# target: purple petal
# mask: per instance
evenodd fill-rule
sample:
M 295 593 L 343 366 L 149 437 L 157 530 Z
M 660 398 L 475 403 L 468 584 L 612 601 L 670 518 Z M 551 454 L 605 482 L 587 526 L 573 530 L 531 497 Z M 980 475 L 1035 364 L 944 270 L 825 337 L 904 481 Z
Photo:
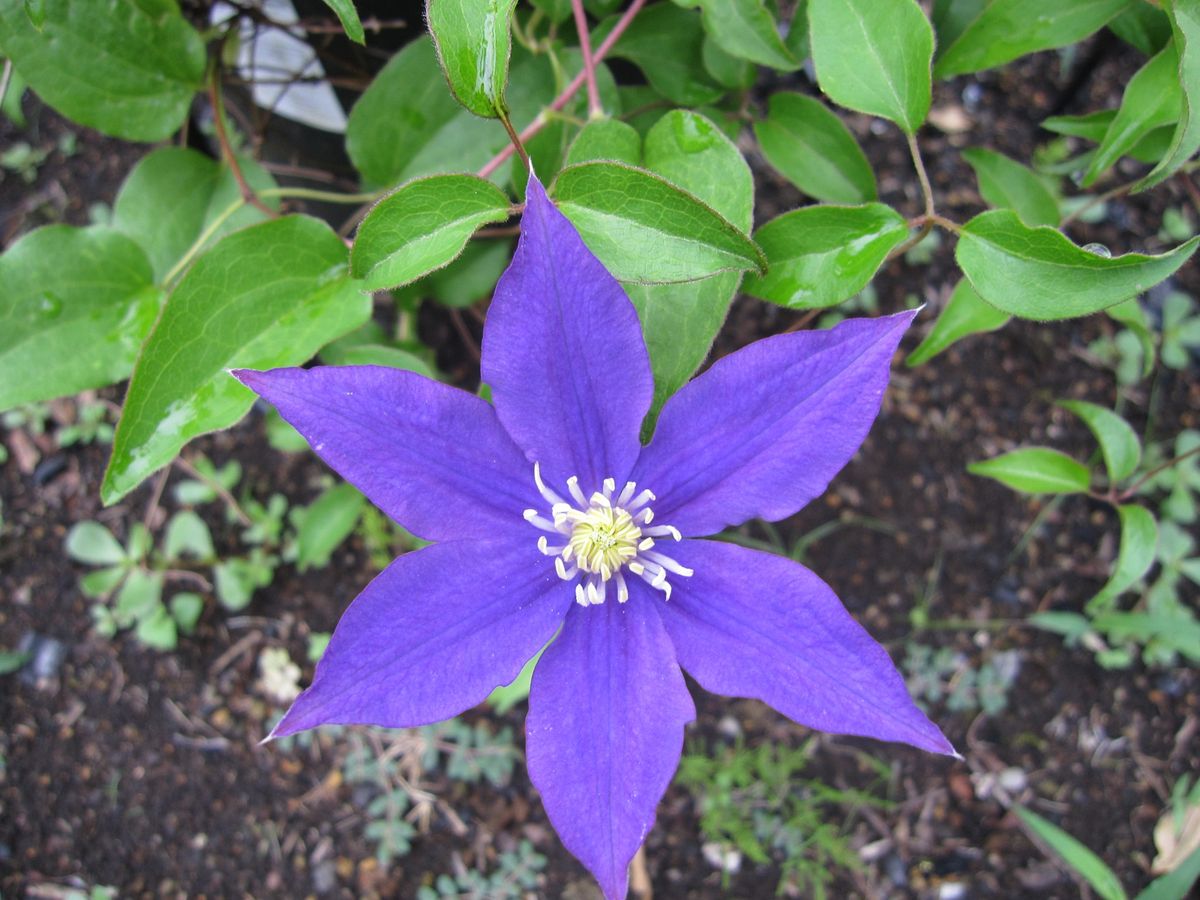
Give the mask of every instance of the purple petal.
M 560 580 L 532 540 L 511 539 L 441 543 L 401 556 L 371 582 L 344 613 L 316 670 L 314 682 L 294 703 L 271 736 L 279 737 L 323 724 L 368 724 L 389 727 L 415 726 L 449 718 L 483 701 L 495 687 L 513 682 L 523 666 L 556 632 L 574 598 L 570 587 Z
M 410 372 L 379 366 L 274 369 L 265 373 L 239 369 L 233 375 L 274 405 L 283 417 L 301 432 L 318 455 L 394 520 L 424 539 L 443 540 L 493 537 L 506 530 L 528 528 L 521 515 L 526 507 L 541 506 L 531 467 L 500 424 L 491 405 L 473 395 Z
M 644 451 L 630 478 L 656 493 L 655 518 L 691 536 L 708 535 L 755 517 L 773 521 L 791 516 L 822 491 L 858 449 L 879 409 L 893 353 L 915 311 L 880 318 L 846 320 L 832 330 L 781 335 L 761 340 L 720 360 L 667 401 L 651 444 Z
M 682 667 L 706 689 L 719 694 L 760 699 L 797 722 L 822 731 L 904 742 L 928 751 L 953 755 L 955 751 L 937 727 L 916 707 L 887 652 L 852 619 L 828 585 L 803 566 L 783 558 L 716 541 L 689 540 L 671 547 L 671 557 L 694 570 L 693 577 L 673 579 L 674 591 L 670 600 L 660 605 L 660 614 Z
M 572 475 L 579 475 L 585 494 L 598 489 L 606 476 L 622 483 L 640 452 L 639 429 L 652 397 L 653 381 L 636 311 L 620 286 L 584 244 L 570 222 L 551 204 L 539 182 L 530 176 L 518 247 L 512 263 L 497 285 L 483 337 L 482 375 L 491 386 L 499 418 L 530 460 L 540 462 L 543 474 L 558 488 Z
M 611 600 L 596 607 L 573 606 L 562 632 L 539 661 L 532 683 L 527 722 L 527 761 L 530 778 L 542 796 L 544 806 L 563 843 L 596 877 L 608 900 L 619 900 L 626 895 L 628 864 L 654 823 L 656 808 L 677 767 L 682 747 L 684 725 L 695 718 L 694 707 L 648 587 L 631 583 L 631 599 L 624 605 Z

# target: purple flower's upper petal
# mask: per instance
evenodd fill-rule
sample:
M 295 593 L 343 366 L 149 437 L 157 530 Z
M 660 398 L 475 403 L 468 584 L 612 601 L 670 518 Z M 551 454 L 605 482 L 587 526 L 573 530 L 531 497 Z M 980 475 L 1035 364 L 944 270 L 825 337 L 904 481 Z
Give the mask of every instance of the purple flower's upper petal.
M 953 748 L 940 731 L 912 702 L 903 680 L 884 649 L 851 618 L 831 589 L 812 572 L 790 560 L 721 542 L 688 540 L 672 547 L 672 557 L 695 571 L 692 577 L 675 579 L 672 599 L 660 605 L 660 614 L 681 665 L 706 689 L 721 694 L 760 699 L 801 724 L 823 731 L 904 742 L 935 753 L 954 754 Z
M 295 702 L 271 735 L 277 737 L 323 724 L 368 724 L 389 727 L 415 726 L 449 718 L 483 701 L 495 687 L 512 682 L 525 664 L 555 633 L 574 599 L 570 587 L 560 580 L 531 540 L 508 538 L 502 540 L 445 542 L 401 556 L 371 582 L 346 611 L 337 626 L 310 686 Z
M 500 424 L 490 404 L 470 394 L 410 372 L 379 366 L 274 369 L 266 372 L 239 370 L 233 374 L 275 406 L 283 417 L 304 435 L 318 455 L 392 518 L 422 538 L 440 540 L 492 537 L 505 530 L 529 528 L 522 518 L 523 509 L 540 504 L 531 467 Z
M 563 843 L 596 877 L 608 900 L 619 900 L 626 895 L 628 864 L 654 823 L 656 808 L 677 767 L 682 747 L 684 725 L 695 717 L 694 706 L 655 608 L 653 592 L 640 583 L 631 585 L 631 598 L 625 605 L 609 601 L 598 606 L 571 608 L 561 634 L 540 659 L 533 678 L 527 722 L 527 762 L 531 780 L 542 796 L 544 806 Z
M 652 396 L 652 379 L 638 317 L 622 288 L 584 244 L 572 225 L 550 202 L 539 182 L 530 176 L 518 247 L 512 263 L 497 285 L 483 335 L 482 378 L 491 385 L 499 418 L 530 460 L 539 462 L 547 478 L 558 485 L 577 474 L 586 493 L 599 489 L 606 476 L 622 482 L 639 453 L 639 430 Z
M 820 493 L 858 449 L 878 411 L 888 375 L 890 361 L 901 336 L 915 313 L 907 312 L 887 317 L 846 320 L 832 330 L 781 335 L 761 340 L 716 362 L 710 369 L 680 390 L 665 406 L 654 435 L 630 478 L 656 493 L 655 517 L 690 536 L 711 534 L 756 517 L 774 521 L 792 515 Z

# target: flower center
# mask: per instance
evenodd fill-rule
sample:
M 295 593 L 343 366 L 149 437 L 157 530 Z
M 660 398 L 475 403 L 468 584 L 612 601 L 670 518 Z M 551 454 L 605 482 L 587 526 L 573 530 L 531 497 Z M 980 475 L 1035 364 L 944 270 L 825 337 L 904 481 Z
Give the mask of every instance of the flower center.
M 534 478 L 540 494 L 550 504 L 550 518 L 543 516 L 535 509 L 525 509 L 524 518 L 540 529 L 553 534 L 555 538 L 539 537 L 538 546 L 542 554 L 555 557 L 556 573 L 564 580 L 579 579 L 575 591 L 577 602 L 584 606 L 602 604 L 607 596 L 609 581 L 614 583 L 619 603 L 627 602 L 629 595 L 624 573 L 626 569 L 670 597 L 671 585 L 666 581 L 668 572 L 686 578 L 694 572 L 654 549 L 656 538 L 682 539 L 678 530 L 668 525 L 650 526 L 654 514 L 648 505 L 657 498 L 649 489 L 638 492 L 635 482 L 628 482 L 618 495 L 614 478 L 605 478 L 602 490 L 585 497 L 575 475 L 567 480 L 569 500 L 546 486 L 541 477 L 539 465 L 534 465 Z

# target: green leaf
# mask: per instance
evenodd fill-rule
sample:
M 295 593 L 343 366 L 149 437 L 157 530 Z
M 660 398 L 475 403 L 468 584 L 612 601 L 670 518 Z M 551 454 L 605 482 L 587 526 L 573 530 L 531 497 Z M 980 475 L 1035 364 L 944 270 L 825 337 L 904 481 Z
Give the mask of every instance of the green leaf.
M 1134 2 L 1108 23 L 1108 28 L 1119 37 L 1136 48 L 1148 57 L 1156 55 L 1172 38 L 1171 23 L 1164 11 L 1153 6 L 1146 2 Z
M 1126 894 L 1114 872 L 1095 854 L 1071 835 L 1026 808 L 1016 805 L 1013 809 L 1029 829 L 1052 849 L 1073 870 L 1086 880 L 1103 900 L 1125 900 Z
M 1051 611 L 1033 613 L 1027 620 L 1030 625 L 1062 636 L 1070 641 L 1076 641 L 1092 630 L 1090 619 L 1082 614 L 1071 612 Z
M 117 565 L 126 562 L 126 554 L 120 544 L 107 528 L 97 522 L 88 520 L 75 524 L 68 533 L 66 541 L 66 550 L 69 556 L 76 560 L 87 564 L 100 566 Z
M 711 34 L 705 34 L 702 46 L 702 58 L 705 70 L 717 84 L 729 90 L 749 90 L 753 85 L 757 76 L 757 67 L 750 61 L 733 55 L 722 48 Z
M 1177 83 L 1182 91 L 1182 100 L 1169 147 L 1156 166 L 1137 186 L 1136 190 L 1149 189 L 1174 174 L 1200 150 L 1200 2 L 1196 0 L 1164 0 L 1164 8 L 1170 20 L 1178 63 Z
M 188 556 L 198 560 L 208 560 L 215 557 L 215 551 L 208 526 L 197 514 L 189 510 L 182 510 L 173 515 L 168 524 L 164 541 L 163 552 L 168 559 L 175 560 Z
M 496 710 L 498 714 L 503 715 L 518 703 L 528 698 L 534 670 L 543 653 L 545 647 L 526 663 L 514 681 L 507 685 L 503 685 L 494 689 L 487 699 L 487 704 Z
M 265 368 L 303 363 L 327 342 L 363 323 L 370 314 L 370 298 L 345 274 L 346 246 L 324 223 L 305 216 L 288 216 L 243 229 L 228 236 L 199 258 L 175 288 L 142 352 L 130 385 L 101 492 L 105 503 L 113 503 L 171 460 L 186 442 L 197 435 L 232 425 L 252 406 L 254 395 L 226 372 L 234 367 Z
M 802 61 L 808 58 L 810 54 L 810 44 L 808 34 L 808 27 L 807 0 L 798 0 L 793 9 L 793 15 L 784 39 L 785 45 L 794 58 Z
M 80 578 L 80 591 L 88 598 L 97 599 L 109 594 L 116 589 L 127 573 L 128 569 L 124 563 L 123 564 L 90 572 Z
M 984 213 L 967 222 L 959 236 L 956 259 L 978 293 L 989 303 L 1013 315 L 1036 320 L 1063 319 L 1090 314 L 1132 298 L 1173 274 L 1193 253 L 1200 242 L 1199 236 L 1161 255 L 1126 254 L 1112 258 L 1080 248 L 1055 229 L 1047 227 L 1029 228 L 1010 210 L 997 210 Z
M 190 592 L 182 592 L 174 595 L 169 602 L 170 613 L 178 626 L 185 634 L 191 634 L 195 627 L 204 609 L 204 600 L 200 595 Z
M 206 59 L 204 45 L 198 34 L 184 19 L 172 0 L 40 0 L 43 22 L 36 26 L 27 14 L 24 0 L 0 0 L 0 53 L 9 57 L 32 89 L 59 112 L 82 124 L 126 140 L 159 141 L 169 137 L 186 119 L 193 96 L 204 78 Z
M 566 21 L 572 14 L 571 0 L 530 0 L 531 4 L 542 12 L 551 23 L 558 25 Z M 603 15 L 612 10 L 607 10 Z
M 365 497 L 351 485 L 340 483 L 328 489 L 306 509 L 297 534 L 297 567 L 302 573 L 308 569 L 327 565 L 333 552 L 354 530 L 362 510 Z
M 120 627 L 129 627 L 137 621 L 153 614 L 156 608 L 161 608 L 162 572 L 150 572 L 140 568 L 131 569 L 116 599 L 113 614 Z
M 1145 313 L 1137 299 L 1135 298 L 1105 309 L 1106 314 L 1115 321 L 1121 324 L 1132 333 L 1141 349 L 1141 357 L 1140 378 L 1146 378 L 1153 369 L 1156 355 L 1156 345 Z M 1131 381 L 1138 380 L 1139 375 L 1135 374 Z
M 412 353 L 396 347 L 376 344 L 359 344 L 342 349 L 335 355 L 322 352 L 322 359 L 330 365 L 379 365 L 418 373 L 435 380 L 438 376 L 433 368 L 422 358 Z
M 1200 847 L 1194 850 L 1173 870 L 1159 877 L 1138 894 L 1135 900 L 1183 900 L 1190 895 L 1193 886 L 1200 877 Z
M 234 558 L 216 565 L 213 570 L 216 594 L 222 606 L 231 611 L 240 611 L 247 606 L 256 590 L 269 584 L 273 575 L 273 570 L 269 564 L 259 560 L 243 558 Z
M 630 61 L 640 68 L 650 85 L 659 93 L 680 106 L 697 106 L 713 102 L 722 96 L 724 89 L 711 81 L 704 66 L 702 53 L 704 33 L 700 15 L 670 3 L 656 3 L 640 12 L 609 52 L 609 56 Z M 597 46 L 617 22 L 615 17 L 601 24 L 592 37 L 593 46 Z
M 931 26 L 915 0 L 809 0 L 809 26 L 813 60 L 820 87 L 833 101 L 846 108 L 890 119 L 911 135 L 924 121 L 931 105 L 931 82 L 930 65 L 933 52 L 933 34 Z
M 743 288 L 750 295 L 795 309 L 821 308 L 833 305 L 851 297 L 866 286 L 892 250 L 908 236 L 908 224 L 896 211 L 881 203 L 849 207 L 819 205 L 800 208 L 777 217 L 758 229 L 754 236 L 767 255 L 770 267 L 764 276 L 750 275 Z
M 498 280 L 511 259 L 512 242 L 508 240 L 482 239 L 469 244 L 458 258 L 447 266 L 430 274 L 415 287 L 445 306 L 460 307 L 470 306 L 491 295 Z
M 128 238 L 106 227 L 79 229 L 58 225 L 38 229 L 20 239 L 0 258 L 0 410 L 110 384 L 128 376 L 143 340 L 151 328 L 161 302 L 161 293 L 154 287 L 152 271 L 143 251 Z
M 346 131 L 346 151 L 368 185 L 386 187 L 425 175 L 455 171 L 476 171 L 509 142 L 502 128 L 467 111 L 455 100 L 439 70 L 433 42 L 424 36 L 408 44 L 387 63 L 351 110 Z M 514 51 L 507 97 L 512 121 L 519 127 L 534 118 L 553 98 L 554 76 L 548 56 L 519 58 Z M 495 172 L 492 179 L 500 184 L 507 180 L 509 167 L 507 163 Z
M 590 121 L 580 130 L 567 151 L 564 164 L 568 166 L 589 161 L 606 160 L 638 165 L 642 158 L 642 138 L 636 129 L 622 121 L 611 118 L 602 118 Z
M 194 150 L 176 147 L 162 147 L 142 158 L 123 183 L 113 206 L 113 227 L 134 240 L 145 252 L 153 268 L 155 281 L 159 283 L 207 228 L 242 196 L 236 179 L 228 167 Z M 206 245 L 210 245 L 226 234 L 263 220 L 266 215 L 252 204 L 245 204 L 214 231 Z M 257 191 L 277 187 L 274 178 L 254 160 L 242 159 L 238 164 L 248 184 Z M 279 198 L 269 198 L 265 202 L 270 208 L 279 208 Z
M 1090 402 L 1065 400 L 1058 404 L 1082 419 L 1098 441 L 1104 459 L 1110 482 L 1114 484 L 1128 477 L 1136 470 L 1141 458 L 1142 449 L 1140 441 L 1136 433 L 1126 420 L 1111 410 Z
M 1086 466 L 1058 451 L 1043 447 L 1032 447 L 1015 450 L 990 459 L 969 464 L 966 470 L 972 474 L 992 478 L 1017 491 L 1035 494 L 1066 494 L 1087 492 L 1091 478 Z
M 28 653 L 13 651 L 0 651 L 0 676 L 7 675 L 17 671 L 22 668 L 29 657 Z M 525 686 L 525 694 L 527 697 L 528 691 L 528 685 Z
M 1120 545 L 1116 562 L 1110 579 L 1087 605 L 1088 612 L 1092 614 L 1111 605 L 1120 595 L 1135 585 L 1149 570 L 1156 560 L 1158 532 L 1157 523 L 1153 515 L 1142 506 L 1134 504 L 1123 504 L 1118 507 L 1121 529 Z
M 461 104 L 476 115 L 495 118 L 505 111 L 504 95 L 511 51 L 511 18 L 517 0 L 428 0 L 426 12 L 429 28 L 435 42 L 442 67 L 452 92 Z
M 647 170 L 610 162 L 589 162 L 562 169 L 553 187 L 561 209 L 577 228 L 590 248 L 618 280 L 645 284 L 695 281 L 718 272 L 765 268 L 765 259 L 757 246 L 735 226 L 697 198 Z
M 931 15 L 931 21 L 935 31 L 937 48 L 947 47 L 954 43 L 962 33 L 984 8 L 989 0 L 934 0 Z
M 337 16 L 346 35 L 353 41 L 361 45 L 365 45 L 365 33 L 355 6 L 352 0 L 323 0 L 326 4 Z
M 768 162 L 794 185 L 811 197 L 827 202 L 851 204 L 875 200 L 877 196 L 875 176 L 869 163 L 854 137 L 840 119 L 818 99 L 792 92 L 779 92 L 770 97 L 767 119 L 754 124 L 755 135 Z
M 799 62 L 793 57 L 780 36 L 777 23 L 762 0 L 676 0 L 681 6 L 700 7 L 702 14 L 702 25 L 707 34 L 726 52 L 738 58 L 784 71 L 793 71 L 799 67 Z
M 906 359 L 906 364 L 911 367 L 922 364 L 969 335 L 994 331 L 1004 326 L 1012 318 L 984 301 L 965 278 L 958 282 L 946 306 L 942 311 L 931 330 L 918 346 Z
M 963 151 L 962 156 L 974 169 L 983 199 L 991 207 L 1012 209 L 1027 225 L 1057 225 L 1060 219 L 1057 200 L 1040 177 L 1028 168 L 1002 154 L 982 148 L 970 148 Z
M 165 651 L 174 649 L 177 644 L 177 628 L 175 620 L 161 603 L 150 614 L 140 618 L 137 625 L 135 633 L 139 641 L 145 645 L 154 649 Z
M 1129 0 L 1056 0 L 1052 4 L 1042 0 L 993 0 L 981 9 L 978 14 L 951 43 L 943 45 L 934 69 L 934 76 L 941 79 L 994 67 L 1034 52 L 1061 47 L 1077 42 L 1098 30 L 1129 5 Z
M 380 201 L 365 218 L 357 234 L 350 257 L 353 276 L 363 279 L 365 288 L 372 291 L 401 286 L 448 264 L 460 254 L 473 233 L 482 225 L 505 220 L 509 217 L 510 204 L 505 194 L 492 184 L 472 175 L 440 175 L 411 181 Z
M 1089 187 L 1121 157 L 1132 150 L 1140 141 L 1157 128 L 1174 123 L 1179 119 L 1183 106 L 1183 94 L 1178 82 L 1178 56 L 1173 45 L 1169 45 L 1142 67 L 1128 82 L 1119 109 L 1110 124 L 1081 182 L 1083 187 Z
M 737 272 L 724 272 L 692 283 L 653 285 L 628 284 L 624 286 L 640 317 L 655 380 L 654 398 L 646 426 L 650 430 L 662 404 L 690 378 L 706 357 L 715 336 L 724 321 L 742 276 Z M 645 166 L 706 202 L 738 229 L 749 229 L 752 223 L 753 181 L 750 170 L 738 148 L 710 120 L 695 112 L 674 110 L 661 117 L 648 133 L 645 142 Z
M 1055 133 L 1082 138 L 1098 144 L 1103 138 L 1117 114 L 1117 110 L 1112 109 L 1079 116 L 1060 116 L 1047 118 L 1042 123 L 1042 127 Z M 1142 138 L 1128 151 L 1128 155 L 1137 161 L 1149 164 L 1157 163 L 1167 151 L 1173 131 L 1173 126 L 1163 126 L 1152 130 Z

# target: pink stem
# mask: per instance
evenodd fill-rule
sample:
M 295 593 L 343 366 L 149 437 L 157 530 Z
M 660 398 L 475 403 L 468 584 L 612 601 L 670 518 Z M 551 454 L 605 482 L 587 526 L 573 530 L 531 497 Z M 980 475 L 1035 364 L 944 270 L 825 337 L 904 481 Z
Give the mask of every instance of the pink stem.
M 634 0 L 610 33 L 595 51 L 592 58 L 593 67 L 601 62 L 607 53 L 628 27 L 636 15 L 645 4 L 646 0 Z M 586 69 L 577 75 L 547 108 L 552 111 L 560 111 L 571 100 L 586 81 Z M 484 178 L 488 177 L 515 152 L 515 145 L 509 143 L 478 171 L 478 176 Z M 546 125 L 548 120 L 542 113 L 519 134 L 520 141 L 526 142 Z
M 582 0 L 572 0 L 572 5 L 583 61 L 583 71 L 588 93 L 589 117 L 599 117 L 603 112 L 596 83 L 594 62 L 592 54 L 589 30 Z

